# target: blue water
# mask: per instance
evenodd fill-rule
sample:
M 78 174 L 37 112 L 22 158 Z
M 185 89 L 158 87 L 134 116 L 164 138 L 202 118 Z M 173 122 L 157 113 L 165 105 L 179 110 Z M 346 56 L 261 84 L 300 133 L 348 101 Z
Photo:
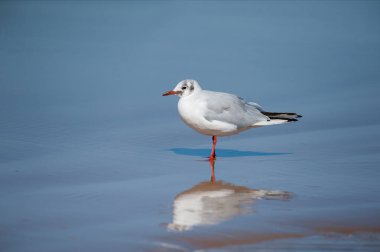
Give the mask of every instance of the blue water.
M 380 3 L 373 1 L 281 1 L 142 1 L 69 1 L 33 2 L 1 1 L 0 9 L 0 251 L 7 251 L 190 251 L 194 250 L 239 251 L 243 250 L 318 251 L 378 251 L 380 247 L 379 153 L 380 147 L 379 119 L 380 63 Z M 177 98 L 160 96 L 184 78 L 195 78 L 204 89 L 234 93 L 248 100 L 257 102 L 269 111 L 294 111 L 304 116 L 298 123 L 255 129 L 233 136 L 218 139 L 215 179 L 231 186 L 227 188 L 212 187 L 193 189 L 210 181 L 210 163 L 204 158 L 209 155 L 212 139 L 194 132 L 181 122 L 176 111 Z M 218 218 L 213 207 L 221 202 L 230 202 L 215 225 L 193 225 L 190 230 L 178 232 L 166 228 L 176 217 L 195 220 L 200 216 L 186 217 L 186 211 L 175 210 L 176 203 L 181 194 L 194 201 L 183 205 L 197 207 L 196 213 L 206 213 L 209 219 Z M 287 199 L 246 198 L 248 190 L 263 190 L 287 192 L 292 196 Z M 200 196 L 219 199 L 209 203 L 199 200 Z M 259 237 L 274 234 L 276 238 L 260 241 Z M 336 228 L 356 230 L 347 233 Z M 202 216 L 200 223 L 208 223 Z

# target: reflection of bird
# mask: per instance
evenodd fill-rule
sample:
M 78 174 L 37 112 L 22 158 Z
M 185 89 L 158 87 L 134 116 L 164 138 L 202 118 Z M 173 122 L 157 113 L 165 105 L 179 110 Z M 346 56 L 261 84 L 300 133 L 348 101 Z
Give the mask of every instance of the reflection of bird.
M 221 181 L 213 182 L 213 178 L 211 182 L 202 182 L 190 189 L 183 192 L 176 196 L 173 206 L 173 222 L 168 225 L 168 230 L 179 231 L 185 231 L 197 226 L 210 225 L 214 225 L 232 218 L 236 216 L 252 212 L 250 206 L 254 203 L 255 199 L 287 199 L 290 197 L 290 193 L 281 191 L 272 191 L 251 189 L 243 186 L 238 186 Z
M 210 159 L 215 158 L 215 148 L 217 140 L 217 136 L 226 136 L 235 134 L 248 129 L 262 126 L 285 123 L 298 120 L 295 118 L 302 117 L 295 113 L 286 113 L 268 112 L 264 111 L 262 107 L 255 103 L 245 101 L 241 98 L 232 94 L 203 90 L 195 80 L 183 80 L 177 84 L 173 90 L 164 93 L 163 96 L 172 95 L 176 95 L 180 97 L 178 104 L 178 110 L 181 117 L 186 124 L 195 130 L 203 134 L 212 136 L 213 144 Z

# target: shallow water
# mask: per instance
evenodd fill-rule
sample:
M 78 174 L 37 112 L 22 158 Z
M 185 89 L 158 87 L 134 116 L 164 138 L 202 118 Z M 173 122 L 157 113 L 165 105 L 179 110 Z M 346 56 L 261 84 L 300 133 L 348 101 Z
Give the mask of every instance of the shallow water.
M 380 140 L 378 112 L 380 35 L 378 27 L 380 4 L 372 1 L 328 2 L 214 2 L 72 2 L 0 2 L 0 61 L 1 65 L 0 104 L 0 251 L 182 251 L 204 250 L 215 251 L 380 251 L 380 189 L 379 182 Z M 215 165 L 204 158 L 209 155 L 212 140 L 187 128 L 177 116 L 175 97 L 161 97 L 162 93 L 184 78 L 196 78 L 205 89 L 233 92 L 270 110 L 296 111 L 304 116 L 300 122 L 251 130 L 232 137 L 219 138 Z

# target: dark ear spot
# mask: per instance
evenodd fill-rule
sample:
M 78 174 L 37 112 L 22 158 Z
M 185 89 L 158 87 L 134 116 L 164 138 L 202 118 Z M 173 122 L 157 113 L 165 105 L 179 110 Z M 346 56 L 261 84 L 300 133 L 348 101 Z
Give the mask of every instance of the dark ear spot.
M 191 91 L 195 90 L 194 89 L 194 85 L 191 85 L 190 88 Z

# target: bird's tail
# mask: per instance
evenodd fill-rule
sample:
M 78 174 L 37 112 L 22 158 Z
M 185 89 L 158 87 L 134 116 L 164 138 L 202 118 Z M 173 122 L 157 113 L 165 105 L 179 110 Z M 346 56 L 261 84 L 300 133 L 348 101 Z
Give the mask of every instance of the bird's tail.
M 298 121 L 297 117 L 298 118 L 302 117 L 303 116 L 296 113 L 280 112 L 271 112 L 261 111 L 261 113 L 268 117 L 271 120 L 265 121 L 261 121 L 251 126 L 253 127 L 264 126 L 269 125 L 282 124 L 284 123 Z

